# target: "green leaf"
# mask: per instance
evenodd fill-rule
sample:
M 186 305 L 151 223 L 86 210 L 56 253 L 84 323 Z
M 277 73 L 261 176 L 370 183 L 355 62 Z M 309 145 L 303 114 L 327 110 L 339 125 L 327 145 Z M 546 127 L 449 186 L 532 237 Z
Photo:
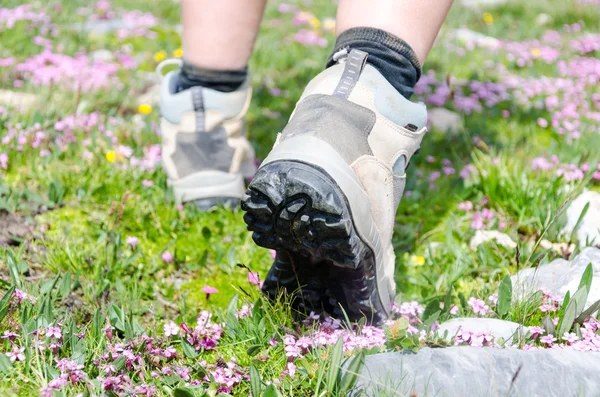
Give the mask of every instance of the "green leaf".
M 555 335 L 556 331 L 555 326 L 552 320 L 549 316 L 547 316 L 542 319 L 542 327 L 546 332 L 547 335 L 551 335 L 549 334 Z
M 444 307 L 442 310 L 442 314 L 446 313 L 451 309 L 452 303 L 452 295 L 453 285 L 451 284 L 444 298 Z
M 561 337 L 572 328 L 575 319 L 577 315 L 576 311 L 577 309 L 577 304 L 575 301 L 571 301 L 567 307 L 563 316 L 560 321 L 558 325 L 558 334 L 554 336 Z
M 195 349 L 189 342 L 186 338 L 182 337 L 181 338 L 182 347 L 184 352 L 184 353 L 188 358 L 193 359 L 197 357 L 198 355 L 197 351 Z
M 272 384 L 268 386 L 265 391 L 263 397 L 278 397 L 278 395 L 275 387 Z
M 582 275 L 578 289 L 580 289 L 585 286 L 588 292 L 591 291 L 591 287 L 593 276 L 593 267 L 591 263 L 589 263 Z M 587 300 L 587 295 L 586 298 Z
M 125 327 L 125 315 L 122 309 L 117 306 L 113 304 L 111 306 L 109 310 L 109 315 L 110 321 L 113 326 L 120 331 L 124 331 Z
M 582 221 L 589 209 L 590 203 L 589 201 L 584 207 L 572 231 L 571 237 L 570 240 L 572 241 L 575 239 L 577 231 Z
M 341 368 L 340 364 L 343 356 L 343 338 L 340 337 L 337 341 L 332 350 L 329 369 L 327 375 L 326 384 L 326 388 L 329 394 L 332 395 L 334 391 L 338 378 Z
M 10 274 L 16 287 L 19 288 L 22 286 L 20 272 L 18 268 L 17 262 L 13 255 L 11 251 L 7 251 L 6 254 L 6 258 Z
M 587 299 L 587 298 L 589 291 L 586 286 L 582 286 L 579 290 L 576 291 L 571 300 L 576 302 L 577 308 L 576 312 L 577 314 L 575 315 L 578 315 L 584 310 Z
M 227 310 L 227 312 L 231 314 L 235 314 L 237 312 L 238 300 L 238 294 L 235 294 L 228 305 Z
M 365 360 L 363 351 L 361 351 L 354 357 L 352 359 L 346 369 L 346 371 L 343 376 L 340 383 L 340 389 L 337 395 L 344 396 L 355 386 L 358 379 L 358 377 L 364 365 Z
M 42 286 L 39 292 L 43 295 L 49 294 L 54 288 L 58 282 L 59 278 L 60 280 L 60 276 L 61 275 L 57 274 L 54 279 L 46 281 L 46 282 L 42 284 Z
M 459 301 L 461 302 L 461 306 L 463 310 L 466 310 L 468 308 L 468 304 L 467 300 L 465 296 L 462 292 L 459 292 L 458 295 Z
M 120 357 L 116 359 L 113 363 L 113 365 L 117 372 L 121 370 L 125 366 L 126 362 L 126 357 L 124 356 L 120 356 Z
M 198 391 L 199 391 L 198 388 L 186 387 L 180 387 L 173 390 L 173 397 L 195 397 L 200 395 Z
M 512 284 L 510 276 L 506 275 L 500 284 L 499 288 L 498 301 L 498 314 L 503 317 L 509 310 L 511 306 L 512 296 Z
M 440 312 L 440 303 L 438 299 L 434 299 L 428 303 L 423 313 L 422 317 L 424 321 L 428 319 L 432 315 L 436 312 Z
M 63 277 L 59 290 L 60 295 L 63 299 L 67 297 L 69 294 L 71 290 L 71 286 L 72 282 L 71 277 L 71 273 L 67 272 L 65 273 L 64 273 Z
M 262 387 L 260 375 L 258 371 L 254 365 L 250 363 L 250 381 L 251 391 L 253 396 L 259 396 L 261 395 Z
M 600 309 L 600 300 L 594 302 L 590 307 L 582 312 L 575 320 L 575 322 L 579 324 L 583 324 L 584 321 L 596 311 Z
M 251 357 L 252 357 L 259 353 L 260 350 L 262 346 L 260 345 L 251 345 L 247 350 L 247 355 Z
M 9 358 L 4 354 L 0 353 L 0 372 L 7 376 L 10 375 L 11 369 L 12 371 L 13 366 Z
M 8 311 L 9 306 L 8 303 L 14 292 L 15 288 L 14 286 L 9 288 L 0 301 L 0 324 L 2 324 L 2 322 Z M 26 307 L 28 306 L 23 306 Z
M 424 325 L 426 329 L 427 332 L 430 332 L 433 325 L 433 323 L 437 321 L 441 312 L 438 309 L 438 311 L 434 313 L 428 318 L 424 321 Z
M 561 307 L 561 311 L 563 314 L 571 299 L 570 291 L 567 291 L 563 300 Z

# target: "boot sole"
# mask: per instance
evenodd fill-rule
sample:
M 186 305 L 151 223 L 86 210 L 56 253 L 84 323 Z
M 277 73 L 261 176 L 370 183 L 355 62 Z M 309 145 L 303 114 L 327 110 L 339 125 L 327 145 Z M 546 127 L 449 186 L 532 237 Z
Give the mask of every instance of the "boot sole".
M 278 256 L 263 285 L 263 291 L 273 298 L 277 297 L 282 289 L 295 295 L 297 307 L 304 311 L 327 312 L 337 317 L 343 317 L 342 308 L 352 322 L 365 317 L 369 323 L 379 323 L 387 316 L 378 294 L 375 270 L 375 257 L 372 250 L 357 234 L 348 202 L 345 195 L 335 181 L 322 169 L 314 165 L 297 161 L 279 160 L 268 163 L 259 170 L 242 199 L 241 207 L 246 212 L 244 219 L 257 245 L 276 250 Z

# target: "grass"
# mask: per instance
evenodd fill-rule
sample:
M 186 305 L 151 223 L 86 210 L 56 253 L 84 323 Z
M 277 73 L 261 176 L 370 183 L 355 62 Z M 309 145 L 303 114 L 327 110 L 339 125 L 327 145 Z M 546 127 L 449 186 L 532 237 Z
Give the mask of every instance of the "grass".
M 71 56 L 105 50 L 134 59 L 137 67 L 127 68 L 120 63 L 112 81 L 100 89 L 69 89 L 68 84 L 36 84 L 13 65 L 0 68 L 0 86 L 37 95 L 38 103 L 25 112 L 6 105 L 0 113 L 0 135 L 12 140 L 0 145 L 0 153 L 8 154 L 8 166 L 0 171 L 0 226 L 10 230 L 6 238 L 0 231 L 0 287 L 0 330 L 19 333 L 18 345 L 26 347 L 24 362 L 12 362 L 0 353 L 0 394 L 20 396 L 36 395 L 61 375 L 49 351 L 34 348 L 40 339 L 28 333 L 58 325 L 62 330 L 61 346 L 55 346 L 55 357 L 69 358 L 82 365 L 88 377 L 55 391 L 54 395 L 99 395 L 106 377 L 101 368 L 112 359 L 131 380 L 118 380 L 130 390 L 110 392 L 124 396 L 140 385 L 155 385 L 154 395 L 215 395 L 219 393 L 277 395 L 338 395 L 355 380 L 338 372 L 341 364 L 365 354 L 398 349 L 411 349 L 441 341 L 411 335 L 401 317 L 386 330 L 386 343 L 340 356 L 334 341 L 329 341 L 295 359 L 296 376 L 290 377 L 284 338 L 322 331 L 321 325 L 303 323 L 290 308 L 288 298 L 272 303 L 264 300 L 248 279 L 248 268 L 264 277 L 271 263 L 271 252 L 254 245 L 239 212 L 221 208 L 205 214 L 191 206 L 177 207 L 158 164 L 131 166 L 127 157 L 118 154 L 120 145 L 131 147 L 133 157 L 151 162 L 153 146 L 159 143 L 157 109 L 148 115 L 138 114 L 138 98 L 154 84 L 151 76 L 159 51 L 168 55 L 180 47 L 178 5 L 169 0 L 151 2 L 115 0 L 112 5 L 118 16 L 124 9 L 150 12 L 159 19 L 149 34 L 120 37 L 115 33 L 89 34 L 72 26 L 87 19 L 77 8 L 100 12 L 85 2 L 65 1 L 31 6 L 45 19 L 38 25 L 22 20 L 9 29 L 0 22 L 0 59 L 13 57 L 18 64 L 41 52 L 44 44 L 34 44 L 35 35 L 50 40 L 53 52 Z M 427 309 L 412 325 L 427 331 L 433 322 L 450 318 L 449 305 L 459 305 L 459 315 L 473 315 L 465 297 L 486 297 L 497 292 L 500 281 L 520 268 L 546 263 L 566 253 L 535 249 L 538 239 L 567 243 L 572 236 L 559 233 L 564 223 L 563 207 L 584 188 L 599 189 L 590 172 L 576 180 L 530 167 L 534 158 L 556 156 L 562 165 L 595 166 L 600 159 L 593 149 L 600 145 L 593 120 L 584 118 L 579 140 L 538 125 L 538 118 L 550 119 L 554 111 L 544 105 L 547 93 L 522 99 L 523 87 L 507 84 L 507 74 L 520 78 L 565 77 L 558 63 L 580 58 L 567 44 L 585 33 L 599 33 L 600 7 L 571 3 L 512 1 L 492 10 L 472 10 L 455 5 L 424 69 L 437 77 L 417 99 L 425 100 L 448 80 L 452 94 L 439 105 L 460 113 L 465 125 L 453 134 L 432 129 L 408 171 L 407 193 L 398 210 L 394 244 L 397 256 L 398 303 L 419 300 Z M 335 16 L 335 3 L 315 0 L 311 6 L 297 5 L 321 19 L 317 31 L 329 40 L 328 48 L 303 46 L 292 39 L 300 27 L 290 24 L 293 14 L 278 12 L 278 3 L 269 4 L 251 65 L 254 99 L 248 115 L 250 136 L 260 159 L 265 157 L 308 81 L 321 70 L 335 38 L 323 28 L 325 18 Z M 453 30 L 463 26 L 511 43 L 541 39 L 547 30 L 558 30 L 562 44 L 558 61 L 533 60 L 531 66 L 518 66 L 506 49 L 469 48 L 451 39 Z M 224 325 L 217 349 L 191 348 L 185 338 L 163 335 L 164 323 L 193 324 L 204 309 L 213 313 L 213 322 Z M 474 212 L 486 210 L 494 213 L 485 229 L 500 229 L 519 244 L 519 253 L 491 242 L 470 250 Z M 472 82 L 494 82 L 503 86 L 507 96 L 472 113 L 460 108 L 459 99 L 477 91 Z M 499 317 L 536 326 L 544 320 L 535 303 L 515 304 Z M 229 368 L 241 378 L 226 389 L 215 377 L 233 357 L 237 361 Z M 176 348 L 177 359 L 147 352 L 141 334 L 152 338 L 155 349 Z M 137 365 L 120 358 L 115 349 L 119 342 L 143 359 Z M 597 107 L 597 87 L 586 86 L 584 102 Z M 173 373 L 152 374 L 168 367 L 188 368 L 189 379 Z M 31 231 L 18 234 L 8 221 L 9 215 Z M 582 21 L 582 32 L 565 32 L 563 25 Z M 235 316 L 243 305 L 253 305 L 252 316 Z M 7 337 L 0 342 L 1 352 L 10 352 L 13 345 Z M 29 297 L 17 304 L 13 288 L 24 291 Z M 545 26 L 534 22 L 541 12 L 551 16 Z M 465 200 L 475 204 L 471 212 L 457 208 Z M 434 177 L 445 167 L 455 170 L 449 176 Z M 9 0 L 2 5 L 11 10 L 21 2 Z M 219 291 L 207 297 L 203 287 L 212 286 Z M 491 13 L 494 22 L 485 24 L 483 11 Z M 473 171 L 467 178 L 459 175 L 465 167 Z M 34 148 L 35 132 L 45 133 Z M 161 259 L 167 250 L 173 257 L 172 262 Z M 126 241 L 135 236 L 140 242 L 133 246 Z M 117 153 L 113 162 L 106 160 L 109 152 Z M 597 51 L 581 56 L 593 59 Z M 566 304 L 557 315 L 565 317 Z

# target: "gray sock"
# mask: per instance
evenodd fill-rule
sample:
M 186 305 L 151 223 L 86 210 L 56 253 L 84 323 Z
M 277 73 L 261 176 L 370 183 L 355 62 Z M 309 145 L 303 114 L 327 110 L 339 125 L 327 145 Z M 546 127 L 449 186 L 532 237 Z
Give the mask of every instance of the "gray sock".
M 231 92 L 236 90 L 246 81 L 248 74 L 248 67 L 235 70 L 217 70 L 207 69 L 196 66 L 184 61 L 179 77 L 178 83 L 179 87 L 178 92 L 195 86 L 199 86 L 216 90 L 222 92 Z
M 357 27 L 342 32 L 337 38 L 334 50 L 328 60 L 326 68 L 334 65 L 333 54 L 345 48 L 362 50 L 368 53 L 367 63 L 376 68 L 396 89 L 400 94 L 409 99 L 414 92 L 414 87 L 421 75 L 421 67 L 416 55 L 412 49 L 406 42 L 394 35 L 383 30 L 369 27 Z

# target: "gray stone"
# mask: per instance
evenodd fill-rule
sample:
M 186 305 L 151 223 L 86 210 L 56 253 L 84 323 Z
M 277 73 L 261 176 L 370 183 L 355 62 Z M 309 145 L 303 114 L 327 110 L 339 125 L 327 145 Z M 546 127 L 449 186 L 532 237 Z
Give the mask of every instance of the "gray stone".
M 589 203 L 589 208 L 579 225 L 576 231 L 576 235 L 580 246 L 590 246 L 596 243 L 600 243 L 600 194 L 592 191 L 585 191 L 574 200 L 569 206 L 566 212 L 567 218 L 567 222 L 563 230 L 564 235 L 571 236 L 585 206 Z
M 463 127 L 463 121 L 462 116 L 457 113 L 452 111 L 445 108 L 434 108 L 428 110 L 428 118 L 432 127 L 442 132 L 455 132 L 460 131 Z
M 486 8 L 495 7 L 507 3 L 507 0 L 461 0 L 460 4 L 466 7 L 478 9 L 481 8 Z
M 537 269 L 533 268 L 529 268 L 519 271 L 516 275 L 512 276 L 513 292 L 515 298 L 520 300 L 529 296 L 540 288 L 544 288 L 554 295 L 562 297 L 569 291 L 573 295 L 577 290 L 583 273 L 586 267 L 591 263 L 593 267 L 593 279 L 591 289 L 588 296 L 586 307 L 600 299 L 600 249 L 590 247 L 585 249 L 571 261 L 561 259 L 557 259 L 547 264 L 539 266 Z
M 471 30 L 467 28 L 461 28 L 452 32 L 451 36 L 460 41 L 468 45 L 493 49 L 500 47 L 500 41 L 493 37 L 484 35 L 484 34 Z
M 484 332 L 493 335 L 495 343 L 499 343 L 501 338 L 508 345 L 512 344 L 513 337 L 515 336 L 521 327 L 520 324 L 504 320 L 489 318 L 455 318 L 442 323 L 436 331 L 439 336 L 443 336 L 447 330 L 447 340 L 452 341 L 459 330 L 475 332 Z
M 429 396 L 502 397 L 531 396 L 557 397 L 598 396 L 600 389 L 600 354 L 570 350 L 552 349 L 525 351 L 512 348 L 498 349 L 490 348 L 451 347 L 447 348 L 423 348 L 416 353 L 408 352 L 385 353 L 367 356 L 357 385 L 351 396 L 416 396 L 420 397 Z
M 477 230 L 474 236 L 470 241 L 469 245 L 472 250 L 476 250 L 478 246 L 484 243 L 491 241 L 495 241 L 499 245 L 512 249 L 516 249 L 517 245 L 507 234 L 494 230 Z
M 33 94 L 21 92 L 6 90 L 0 90 L 0 104 L 11 106 L 17 110 L 22 111 L 26 111 L 30 109 L 35 106 L 38 102 L 38 97 Z

